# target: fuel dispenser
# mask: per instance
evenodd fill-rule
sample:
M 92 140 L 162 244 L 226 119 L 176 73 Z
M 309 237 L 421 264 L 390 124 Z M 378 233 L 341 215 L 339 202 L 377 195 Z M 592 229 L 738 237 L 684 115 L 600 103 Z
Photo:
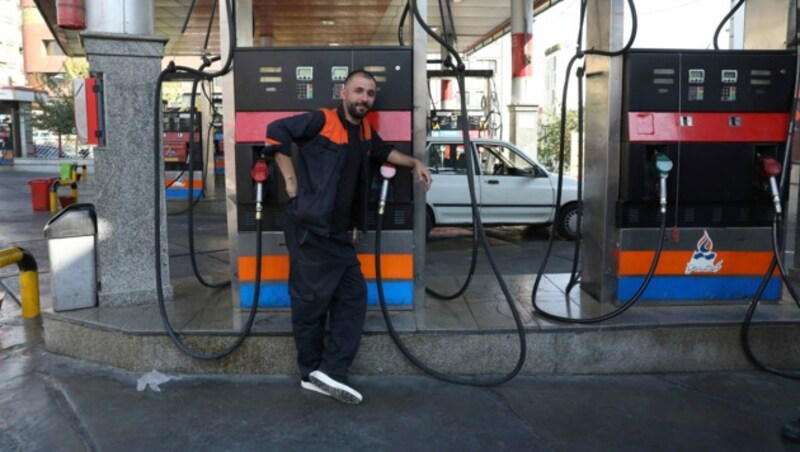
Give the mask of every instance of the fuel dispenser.
M 666 188 L 668 196 L 667 225 L 672 230 L 653 278 L 642 297 L 642 301 L 701 301 L 744 300 L 752 297 L 772 259 L 771 223 L 774 214 L 773 199 L 764 167 L 772 161 L 783 161 L 795 76 L 795 52 L 779 51 L 630 50 L 625 58 L 620 167 L 620 193 L 616 208 L 619 239 L 617 299 L 626 300 L 640 285 L 653 254 L 659 220 L 659 192 L 655 172 L 650 170 L 658 156 L 667 156 L 675 165 Z M 772 277 L 763 295 L 764 300 L 779 300 L 781 288 L 779 278 Z M 787 183 L 781 198 L 787 200 Z
M 200 129 L 201 121 L 199 112 L 195 112 L 193 145 L 190 152 L 190 112 L 166 111 L 163 114 L 163 153 L 165 173 L 166 199 L 172 201 L 183 201 L 187 199 L 191 188 L 193 200 L 199 198 L 203 188 L 202 134 Z M 189 176 L 188 171 L 193 171 L 193 187 L 189 187 Z
M 316 109 L 338 107 L 341 103 L 339 92 L 348 73 L 354 69 L 364 69 L 376 76 L 378 92 L 377 99 L 368 120 L 385 142 L 408 155 L 412 155 L 412 53 L 409 47 L 301 47 L 297 48 L 241 48 L 234 51 L 234 92 L 236 109 L 235 148 L 235 171 L 226 171 L 226 179 L 235 178 L 235 230 L 229 233 L 239 254 L 232 257 L 236 263 L 233 278 L 234 304 L 243 309 L 250 308 L 253 299 L 256 261 L 255 253 L 256 227 L 255 191 L 251 171 L 263 148 L 267 125 L 272 121 Z M 388 304 L 394 308 L 411 309 L 413 301 L 413 196 L 411 172 L 403 167 L 394 179 L 388 198 L 382 225 L 385 243 L 382 254 L 384 290 Z M 290 306 L 288 287 L 289 261 L 284 241 L 283 226 L 287 197 L 282 174 L 273 159 L 268 160 L 271 177 L 265 182 L 262 221 L 263 251 L 259 307 L 285 308 Z M 374 307 L 378 304 L 373 251 L 375 238 L 371 231 L 359 240 L 357 251 L 368 286 L 368 304 Z M 368 229 L 375 230 L 377 206 L 382 182 L 375 167 L 372 172 Z

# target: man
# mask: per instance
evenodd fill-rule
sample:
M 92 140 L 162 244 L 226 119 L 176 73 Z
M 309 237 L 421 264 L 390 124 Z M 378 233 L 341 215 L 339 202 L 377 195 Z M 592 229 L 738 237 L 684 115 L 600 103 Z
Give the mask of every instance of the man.
M 293 332 L 297 349 L 302 388 L 330 396 L 344 403 L 359 404 L 363 398 L 348 382 L 348 370 L 357 352 L 365 320 L 367 297 L 366 285 L 354 247 L 356 230 L 365 230 L 367 210 L 370 160 L 379 163 L 387 162 L 412 168 L 415 178 L 424 182 L 427 190 L 432 182 L 430 172 L 421 161 L 401 153 L 383 142 L 365 118 L 376 98 L 376 80 L 369 72 L 357 70 L 349 74 L 340 92 L 342 103 L 337 109 L 324 109 L 276 121 L 268 125 L 266 141 L 283 175 L 290 203 L 284 231 L 290 258 L 289 288 L 291 300 Z M 291 142 L 298 143 L 297 168 L 291 160 Z M 325 324 L 329 317 L 331 335 L 329 343 L 324 345 Z

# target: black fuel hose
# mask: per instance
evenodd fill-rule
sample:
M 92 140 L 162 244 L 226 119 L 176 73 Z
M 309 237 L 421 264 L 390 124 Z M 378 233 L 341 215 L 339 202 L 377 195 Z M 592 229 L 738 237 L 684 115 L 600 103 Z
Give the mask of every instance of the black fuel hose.
M 405 21 L 408 15 L 410 8 L 410 4 L 407 2 L 402 13 L 398 26 L 397 37 L 398 35 L 398 42 L 400 46 L 405 46 L 404 37 L 404 29 Z
M 194 168 L 189 168 L 189 185 L 187 198 L 188 206 L 188 219 L 187 224 L 191 266 L 196 279 L 204 286 L 210 288 L 219 288 L 231 286 L 231 280 L 221 282 L 213 283 L 206 280 L 200 272 L 197 263 L 195 247 L 194 208 L 196 203 L 194 199 Z M 198 92 L 198 85 L 200 81 L 199 77 L 194 77 L 191 90 L 190 99 L 189 118 L 190 142 L 190 154 L 192 154 L 194 149 L 194 130 L 195 102 Z M 204 58 L 203 64 L 200 67 L 200 72 L 219 58 Z M 203 171 L 203 189 L 205 191 L 206 169 L 201 156 L 201 167 Z M 204 145 L 209 146 L 208 141 Z
M 480 238 L 478 229 L 474 225 L 475 221 L 481 221 L 474 216 L 474 207 L 475 199 L 471 194 L 471 200 L 473 204 L 473 225 L 471 238 L 471 249 L 470 264 L 463 283 L 454 293 L 446 294 L 426 286 L 425 293 L 442 300 L 452 300 L 461 297 L 469 287 L 477 266 L 479 243 Z M 456 35 L 455 26 L 450 13 L 449 26 L 442 4 L 442 0 L 438 0 L 438 4 L 442 23 L 442 35 L 436 35 L 434 31 L 428 27 L 426 23 L 423 27 L 428 34 L 432 36 L 451 54 L 457 55 L 457 50 L 448 42 L 448 37 Z M 468 136 L 468 121 L 465 96 L 460 96 L 461 110 L 462 133 Z M 459 74 L 450 57 L 446 57 L 441 63 L 455 71 L 458 79 Z M 473 159 L 473 154 L 471 146 L 465 146 L 464 156 L 469 160 L 468 169 Z M 464 90 L 464 80 L 458 80 L 460 89 Z M 474 180 L 474 171 L 468 172 L 467 177 Z M 435 106 L 431 97 L 431 105 Z M 448 26 L 452 28 L 448 33 Z M 463 73 L 459 76 L 463 79 Z M 430 97 L 430 85 L 428 91 Z
M 516 325 L 520 344 L 518 359 L 514 368 L 506 374 L 496 377 L 472 377 L 448 375 L 437 371 L 425 365 L 406 348 L 401 339 L 394 329 L 386 304 L 383 292 L 380 263 L 380 241 L 382 229 L 382 216 L 378 216 L 376 227 L 376 245 L 375 250 L 376 272 L 376 279 L 381 307 L 388 330 L 392 339 L 406 358 L 420 369 L 438 379 L 452 383 L 473 386 L 494 386 L 502 384 L 514 378 L 519 372 L 524 364 L 527 347 L 524 327 L 512 296 L 505 283 L 496 265 L 487 237 L 480 221 L 480 214 L 476 201 L 473 176 L 475 172 L 467 122 L 462 120 L 462 130 L 464 141 L 464 148 L 467 153 L 468 184 L 472 205 L 473 217 L 475 221 L 474 227 L 479 231 L 487 258 L 504 294 L 507 301 Z M 462 112 L 466 119 L 466 98 L 463 74 L 465 67 L 456 50 L 434 33 L 421 17 L 415 0 L 410 0 L 415 18 L 423 29 L 450 52 L 457 62 L 456 69 L 461 98 Z
M 744 4 L 745 0 L 739 0 L 723 18 L 718 25 L 715 31 L 713 40 L 714 50 L 720 50 L 718 42 L 719 36 L 725 24 L 737 11 L 740 7 Z
M 218 71 L 208 73 L 189 68 L 180 67 L 171 64 L 159 74 L 156 83 L 154 106 L 154 141 L 153 145 L 154 165 L 154 203 L 155 261 L 155 272 L 156 288 L 159 310 L 164 326 L 168 336 L 180 351 L 195 359 L 204 360 L 216 360 L 229 355 L 241 345 L 251 330 L 255 320 L 260 294 L 262 243 L 262 225 L 260 221 L 256 222 L 257 237 L 256 246 L 256 276 L 253 300 L 248 319 L 244 326 L 233 343 L 221 351 L 215 352 L 200 352 L 192 349 L 180 338 L 171 323 L 167 312 L 163 289 L 161 249 L 161 218 L 159 212 L 161 201 L 161 193 L 163 189 L 160 183 L 161 174 L 159 162 L 163 153 L 159 146 L 160 140 L 160 124 L 162 85 L 168 78 L 178 72 L 182 72 L 209 79 L 225 75 L 231 69 L 236 37 L 234 14 L 235 10 L 230 0 L 226 0 L 225 5 L 228 18 L 230 39 L 227 59 L 222 69 Z
M 773 274 L 776 267 L 780 268 L 780 273 L 795 302 L 798 303 L 798 299 L 795 292 L 793 285 L 789 282 L 781 261 L 781 254 L 779 248 L 779 227 L 780 221 L 777 214 L 773 219 L 772 230 L 773 258 L 767 272 L 765 274 L 750 304 L 740 332 L 740 340 L 746 355 L 750 362 L 760 369 L 769 373 L 779 376 L 796 380 L 800 380 L 800 373 L 783 370 L 767 365 L 757 357 L 752 349 L 750 342 L 750 330 L 755 312 L 760 303 L 761 298 Z
M 631 12 L 632 24 L 630 35 L 625 46 L 618 50 L 612 51 L 606 51 L 593 49 L 581 50 L 584 23 L 587 4 L 587 0 L 582 0 L 581 7 L 578 41 L 576 45 L 578 50 L 568 63 L 562 94 L 561 111 L 561 127 L 559 141 L 559 167 L 556 194 L 556 206 L 560 206 L 563 193 L 563 183 L 565 156 L 566 128 L 566 105 L 570 76 L 574 63 L 586 55 L 613 57 L 624 55 L 629 51 L 635 41 L 638 30 L 638 16 L 633 0 L 626 0 Z M 659 236 L 655 255 L 645 279 L 632 297 L 616 309 L 604 315 L 583 319 L 560 316 L 548 312 L 539 307 L 536 301 L 538 290 L 550 256 L 555 238 L 555 227 L 551 231 L 546 250 L 534 283 L 531 297 L 531 301 L 534 312 L 540 316 L 553 321 L 580 324 L 588 324 L 601 322 L 615 317 L 621 314 L 631 307 L 644 293 L 655 272 L 661 253 L 665 236 L 666 224 L 666 215 L 662 212 L 660 216 Z M 570 279 L 565 290 L 565 296 L 568 302 L 570 292 L 578 282 L 578 261 L 582 239 L 580 229 L 582 221 L 583 207 L 581 198 L 583 182 L 581 177 L 578 182 L 578 235 L 576 239 L 573 263 Z M 579 111 L 578 116 L 579 134 L 579 159 L 582 164 L 583 148 L 583 130 L 582 85 L 583 67 L 578 73 Z M 581 163 L 580 167 L 581 173 L 583 168 Z

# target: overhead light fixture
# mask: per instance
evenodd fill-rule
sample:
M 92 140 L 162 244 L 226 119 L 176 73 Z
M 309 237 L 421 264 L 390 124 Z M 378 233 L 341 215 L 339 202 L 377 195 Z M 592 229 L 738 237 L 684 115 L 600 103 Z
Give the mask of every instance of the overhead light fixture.
M 332 19 L 321 19 L 320 22 L 323 26 L 331 26 L 335 25 L 335 21 Z
M 331 46 L 340 46 L 340 43 L 336 42 L 329 42 L 328 45 Z
M 463 2 L 463 0 L 453 0 L 453 3 L 457 3 L 455 4 Z

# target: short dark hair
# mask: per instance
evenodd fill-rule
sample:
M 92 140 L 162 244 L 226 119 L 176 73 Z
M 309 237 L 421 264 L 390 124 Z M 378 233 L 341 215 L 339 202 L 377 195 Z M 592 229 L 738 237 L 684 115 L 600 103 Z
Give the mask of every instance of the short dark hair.
M 344 82 L 346 84 L 354 77 L 360 75 L 370 79 L 377 85 L 377 81 L 375 77 L 369 72 L 363 69 L 355 69 L 348 74 Z

